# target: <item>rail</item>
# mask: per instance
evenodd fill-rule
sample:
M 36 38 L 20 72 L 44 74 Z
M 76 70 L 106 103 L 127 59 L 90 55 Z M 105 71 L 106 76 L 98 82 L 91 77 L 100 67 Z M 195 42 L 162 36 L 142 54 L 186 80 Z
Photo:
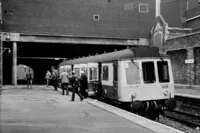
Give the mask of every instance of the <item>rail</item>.
M 175 110 L 171 110 L 173 111 L 165 111 L 163 115 L 166 117 L 167 117 L 174 120 L 182 123 L 195 128 L 198 127 L 200 127 L 200 116 L 195 114 L 191 114 L 186 112 Z

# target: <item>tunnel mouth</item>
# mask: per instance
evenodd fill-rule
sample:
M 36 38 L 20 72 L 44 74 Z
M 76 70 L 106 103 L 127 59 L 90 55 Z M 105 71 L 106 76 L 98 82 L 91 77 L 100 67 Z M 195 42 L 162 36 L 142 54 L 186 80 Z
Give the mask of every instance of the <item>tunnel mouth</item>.
M 107 45 L 89 44 L 85 44 L 57 43 L 25 42 L 17 42 L 17 66 L 20 65 L 25 65 L 31 68 L 34 72 L 34 77 L 33 84 L 36 84 L 41 85 L 46 84 L 45 73 L 46 75 L 47 70 L 51 70 L 51 66 L 57 67 L 57 65 L 66 59 L 72 59 L 84 57 L 99 54 L 111 52 L 127 48 L 127 46 L 123 45 Z M 4 54 L 3 59 L 3 84 L 6 85 L 11 85 L 12 83 L 12 76 L 13 68 L 12 67 L 13 55 L 11 51 L 11 54 Z M 13 43 L 14 42 L 3 42 L 3 46 L 9 48 L 13 51 L 12 47 Z M 26 81 L 21 78 L 17 77 L 17 84 L 26 84 Z

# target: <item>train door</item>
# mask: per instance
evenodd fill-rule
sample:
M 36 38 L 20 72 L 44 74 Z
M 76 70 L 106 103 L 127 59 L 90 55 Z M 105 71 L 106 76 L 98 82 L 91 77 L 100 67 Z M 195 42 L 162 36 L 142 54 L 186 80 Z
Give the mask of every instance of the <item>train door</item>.
M 75 64 L 73 68 L 73 72 L 74 70 L 76 75 L 78 77 L 80 77 L 80 65 L 79 64 Z
M 98 63 L 88 63 L 88 95 L 91 96 L 95 96 L 95 93 L 97 89 L 98 77 L 99 79 L 98 74 Z
M 113 94 L 114 98 L 118 98 L 118 61 L 114 61 L 113 66 L 113 84 L 114 90 Z
M 117 88 L 118 80 L 117 82 L 118 77 L 117 77 L 118 72 L 115 71 L 119 71 L 117 69 L 117 62 L 115 63 L 102 63 L 102 89 L 103 97 L 105 97 L 111 99 L 117 100 L 118 98 Z

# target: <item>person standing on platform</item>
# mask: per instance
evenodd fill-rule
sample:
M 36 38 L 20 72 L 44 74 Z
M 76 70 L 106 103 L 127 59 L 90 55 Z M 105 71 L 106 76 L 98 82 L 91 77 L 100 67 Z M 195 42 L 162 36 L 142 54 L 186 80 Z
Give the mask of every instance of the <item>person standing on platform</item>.
M 51 73 L 52 86 L 54 87 L 55 91 L 57 91 L 58 83 L 58 74 L 57 70 L 53 67 L 52 68 L 52 75 Z
M 75 99 L 75 93 L 79 96 L 81 101 L 84 99 L 80 92 L 79 91 L 80 84 L 78 79 L 77 76 L 76 77 L 74 70 L 72 73 L 71 83 L 72 85 L 72 97 L 71 101 L 74 101 Z
M 88 82 L 86 73 L 83 71 L 79 72 L 81 73 L 80 82 L 80 88 L 81 94 L 85 97 L 83 98 L 87 98 L 87 96 L 88 96 L 86 91 L 88 88 Z
M 32 89 L 32 85 L 33 75 L 30 68 L 29 67 L 27 71 L 25 68 L 26 75 L 27 87 L 31 89 Z
M 51 74 L 49 70 L 47 70 L 45 77 L 46 78 L 47 88 L 50 84 L 50 82 Z
M 63 96 L 66 89 L 66 95 L 69 95 L 68 87 L 69 81 L 69 75 L 66 70 L 65 68 L 64 70 L 60 75 L 61 84 L 62 90 L 62 94 Z

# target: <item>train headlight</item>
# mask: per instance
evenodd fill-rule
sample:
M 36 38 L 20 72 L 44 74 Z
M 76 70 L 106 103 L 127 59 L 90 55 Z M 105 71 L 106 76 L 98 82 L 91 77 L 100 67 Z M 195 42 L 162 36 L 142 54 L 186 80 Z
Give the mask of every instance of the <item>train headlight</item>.
M 168 95 L 168 91 L 166 89 L 164 92 L 164 96 L 167 96 Z
M 136 96 L 136 93 L 132 93 L 132 95 L 131 95 L 133 99 L 136 98 L 137 94 Z

